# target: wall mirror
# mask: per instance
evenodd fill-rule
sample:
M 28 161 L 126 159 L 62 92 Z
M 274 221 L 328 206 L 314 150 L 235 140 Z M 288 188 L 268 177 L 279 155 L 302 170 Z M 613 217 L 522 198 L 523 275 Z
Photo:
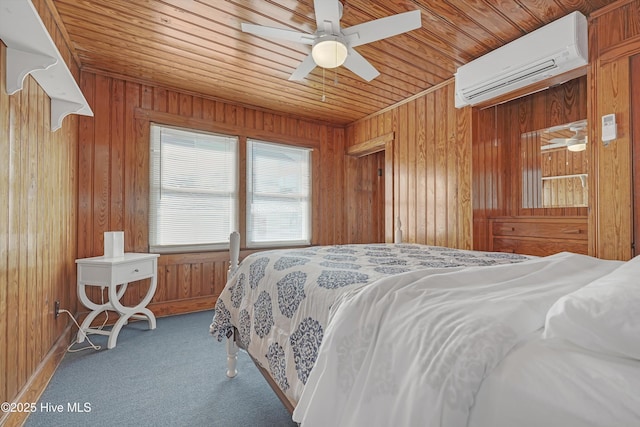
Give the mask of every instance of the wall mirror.
M 588 187 L 587 124 L 586 119 L 521 134 L 520 153 L 522 177 L 522 204 L 524 208 L 547 208 L 588 207 Z

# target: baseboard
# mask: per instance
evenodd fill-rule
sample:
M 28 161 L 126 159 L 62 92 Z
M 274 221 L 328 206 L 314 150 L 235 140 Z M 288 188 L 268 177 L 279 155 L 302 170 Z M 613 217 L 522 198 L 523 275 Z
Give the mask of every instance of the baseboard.
M 147 306 L 154 314 L 157 317 L 163 317 L 209 310 L 213 310 L 217 300 L 217 296 L 207 296 L 197 297 L 179 300 L 151 303 Z M 110 325 L 114 324 L 118 318 L 117 313 L 109 311 L 109 319 L 104 324 L 104 315 L 100 315 L 92 322 L 92 326 L 97 327 L 103 324 Z M 76 319 L 80 324 L 88 314 L 88 311 L 78 312 Z M 133 319 L 130 321 L 137 321 Z
M 70 343 L 73 332 L 72 328 L 73 324 L 69 323 L 58 339 L 39 365 L 19 394 L 12 402 L 15 403 L 37 402 L 49 383 L 65 354 Z M 0 426 L 7 427 L 15 427 L 22 426 L 26 420 L 29 414 L 28 412 L 8 412 L 6 413 L 0 413 Z
M 213 296 L 205 296 L 165 302 L 151 303 L 147 306 L 157 317 L 161 317 L 208 310 L 213 310 L 218 296 Z

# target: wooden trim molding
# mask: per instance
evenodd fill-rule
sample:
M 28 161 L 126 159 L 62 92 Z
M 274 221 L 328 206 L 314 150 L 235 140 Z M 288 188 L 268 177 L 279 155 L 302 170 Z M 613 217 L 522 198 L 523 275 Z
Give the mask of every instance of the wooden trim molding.
M 253 130 L 235 125 L 203 119 L 165 112 L 154 111 L 138 107 L 134 111 L 134 119 L 139 120 L 153 122 L 175 126 L 179 126 L 193 128 L 213 132 L 217 132 L 244 137 L 258 139 L 265 139 L 270 141 L 288 143 L 300 146 L 306 146 L 312 148 L 318 148 L 318 141 L 313 139 L 306 138 L 298 135 L 292 136 L 277 132 L 272 132 L 268 130 Z
M 632 56 L 636 54 L 640 53 L 640 35 L 639 35 L 626 39 L 626 40 L 610 48 L 605 49 L 600 52 L 598 59 L 598 65 L 599 67 L 607 63 L 618 60 L 618 59 Z
M 392 243 L 394 239 L 395 222 L 394 201 L 395 192 L 394 191 L 394 158 L 393 141 L 386 141 L 385 148 L 385 206 L 384 208 L 385 216 L 384 220 L 385 224 L 385 242 Z
M 73 323 L 70 321 L 66 328 L 44 358 L 40 363 L 26 385 L 14 399 L 13 403 L 18 403 L 37 402 L 49 383 L 63 358 L 71 341 Z M 5 413 L 0 413 L 0 425 L 6 427 L 22 426 L 30 413 L 26 412 L 7 412 Z
M 395 138 L 394 131 L 389 133 L 376 137 L 362 143 L 350 146 L 347 150 L 347 155 L 355 157 L 361 157 L 385 150 L 388 142 L 392 142 Z
M 218 297 L 209 295 L 207 296 L 196 297 L 180 300 L 168 301 L 153 303 L 149 303 L 148 308 L 158 317 L 163 317 L 181 314 L 212 310 L 213 310 Z
M 632 203 L 633 221 L 632 256 L 636 256 L 640 254 L 640 193 L 639 195 L 640 186 L 640 105 L 632 102 L 630 114 L 631 119 L 632 137 L 631 147 L 632 155 L 632 191 L 633 189 Z M 640 54 L 636 54 L 630 58 L 631 92 L 631 99 L 640 99 Z
M 218 295 L 203 296 L 170 301 L 152 302 L 147 306 L 154 314 L 158 318 L 191 313 L 213 310 L 217 301 Z M 107 312 L 109 317 L 106 322 L 103 314 L 101 314 L 92 322 L 91 327 L 99 327 L 105 325 L 112 325 L 117 321 L 119 317 L 117 313 L 111 310 Z M 82 323 L 90 311 L 83 311 L 76 314 L 78 323 Z M 131 319 L 130 323 L 136 322 L 140 320 Z
M 590 19 L 595 19 L 599 17 L 615 11 L 625 6 L 630 3 L 636 0 L 619 0 L 611 3 L 607 5 L 592 12 L 589 16 Z

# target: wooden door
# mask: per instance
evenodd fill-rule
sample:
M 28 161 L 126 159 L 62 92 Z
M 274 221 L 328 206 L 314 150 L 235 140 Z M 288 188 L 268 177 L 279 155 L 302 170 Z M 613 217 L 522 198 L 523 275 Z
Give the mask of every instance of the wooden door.
M 348 238 L 348 243 L 376 243 L 385 241 L 385 181 L 387 172 L 385 168 L 385 150 L 358 157 L 347 156 L 347 184 L 346 188 L 348 204 L 347 210 Z

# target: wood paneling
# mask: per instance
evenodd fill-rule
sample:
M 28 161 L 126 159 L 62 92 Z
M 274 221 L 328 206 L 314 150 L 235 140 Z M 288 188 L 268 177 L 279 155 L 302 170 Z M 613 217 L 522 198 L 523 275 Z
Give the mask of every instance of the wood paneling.
M 347 239 L 344 217 L 343 185 L 345 149 L 343 128 L 317 122 L 306 121 L 167 89 L 114 78 L 90 72 L 81 72 L 81 87 L 94 111 L 95 118 L 79 118 L 78 258 L 101 255 L 103 251 L 103 235 L 105 231 L 124 230 L 126 252 L 148 252 L 149 154 L 149 130 L 151 122 L 240 136 L 242 158 L 247 137 L 313 148 L 313 211 L 312 244 L 345 243 Z M 228 252 L 162 255 L 159 260 L 159 287 L 149 307 L 159 315 L 212 307 L 225 282 L 228 265 Z M 122 299 L 128 304 L 138 303 L 149 283 L 138 283 Z M 368 177 L 361 185 L 372 194 L 371 182 Z M 371 207 L 383 206 L 373 197 L 369 202 Z M 100 301 L 98 289 L 89 298 Z M 240 172 L 241 189 L 245 174 L 243 168 Z
M 633 188 L 632 204 L 633 218 L 633 256 L 640 255 L 640 102 L 631 103 L 631 114 L 633 126 L 632 147 L 633 156 L 632 160 Z M 640 99 L 640 54 L 632 55 L 631 62 L 631 86 L 631 98 L 635 100 Z
M 472 2 L 465 0 L 345 0 L 341 24 L 344 28 L 411 10 L 421 10 L 423 27 L 408 33 L 360 46 L 356 48 L 382 74 L 370 82 L 362 80 L 344 67 L 333 70 L 316 69 L 302 82 L 288 82 L 289 76 L 310 52 L 310 45 L 254 36 L 241 31 L 241 23 L 245 22 L 309 33 L 316 32 L 316 23 L 312 0 L 241 1 L 237 0 L 152 0 L 141 2 L 125 0 L 49 0 L 55 3 L 83 69 L 132 81 L 172 88 L 177 92 L 203 94 L 220 99 L 313 120 L 329 121 L 343 126 L 438 85 L 452 77 L 458 67 L 567 14 L 577 10 L 588 16 L 593 11 L 608 4 L 612 0 L 477 0 Z
M 64 119 L 62 128 L 55 132 L 50 132 L 50 100 L 34 79 L 28 76 L 21 91 L 9 96 L 6 91 L 6 46 L 0 42 L 0 197 L 2 201 L 0 209 L 0 402 L 10 402 L 23 395 L 28 403 L 36 400 L 49 377 L 44 382 L 36 380 L 40 371 L 52 372 L 62 356 L 49 353 L 71 320 L 64 314 L 57 319 L 54 315 L 54 301 L 59 300 L 63 308 L 75 313 L 77 304 L 75 289 L 75 272 L 77 205 L 77 117 L 69 116 Z M 78 71 L 44 1 L 33 2 L 73 73 L 77 75 Z M 0 424 L 15 425 L 21 423 L 27 414 L 0 413 Z M 65 339 L 61 344 L 65 349 L 69 342 Z
M 499 216 L 545 216 L 549 217 L 582 216 L 587 217 L 588 207 L 561 208 L 548 208 L 536 207 L 543 199 L 541 180 L 544 170 L 540 157 L 539 140 L 526 137 L 522 142 L 522 136 L 537 130 L 585 119 L 587 115 L 587 77 L 581 77 L 543 91 L 518 99 L 474 112 L 473 165 L 473 194 L 474 248 L 480 250 L 490 249 L 490 242 L 488 218 Z M 582 165 L 588 160 L 582 155 Z
M 385 241 L 393 241 L 395 221 L 398 217 L 402 224 L 404 241 L 471 249 L 471 128 L 471 108 L 456 110 L 454 106 L 453 85 L 451 81 L 421 96 L 380 113 L 355 122 L 347 128 L 348 147 L 357 146 L 362 143 L 393 132 L 394 139 L 385 152 L 385 172 L 393 174 L 391 182 L 394 188 L 386 188 L 386 206 L 392 205 L 384 213 L 384 218 L 367 217 L 360 214 L 358 203 L 360 199 L 352 190 L 358 187 L 357 176 L 349 174 L 347 184 L 348 198 L 348 224 L 357 224 L 364 229 L 375 229 L 375 223 L 385 222 Z M 362 158 L 350 163 L 363 162 Z M 358 167 L 367 168 L 360 163 Z
M 640 126 L 639 122 L 632 122 L 633 117 L 630 113 L 638 106 L 638 98 L 631 98 L 631 57 L 640 53 L 640 22 L 638 18 L 640 10 L 640 0 L 626 1 L 617 2 L 594 15 L 590 22 L 590 59 L 593 64 L 590 68 L 590 77 L 592 89 L 590 115 L 592 139 L 598 142 L 591 147 L 594 160 L 590 184 L 595 186 L 591 203 L 594 208 L 590 212 L 589 219 L 593 237 L 590 241 L 590 254 L 607 259 L 629 259 L 633 253 L 633 205 L 632 194 L 640 190 L 633 187 L 632 170 L 632 129 Z M 617 130 L 617 139 L 607 144 L 601 143 L 601 116 L 612 113 L 616 114 Z

